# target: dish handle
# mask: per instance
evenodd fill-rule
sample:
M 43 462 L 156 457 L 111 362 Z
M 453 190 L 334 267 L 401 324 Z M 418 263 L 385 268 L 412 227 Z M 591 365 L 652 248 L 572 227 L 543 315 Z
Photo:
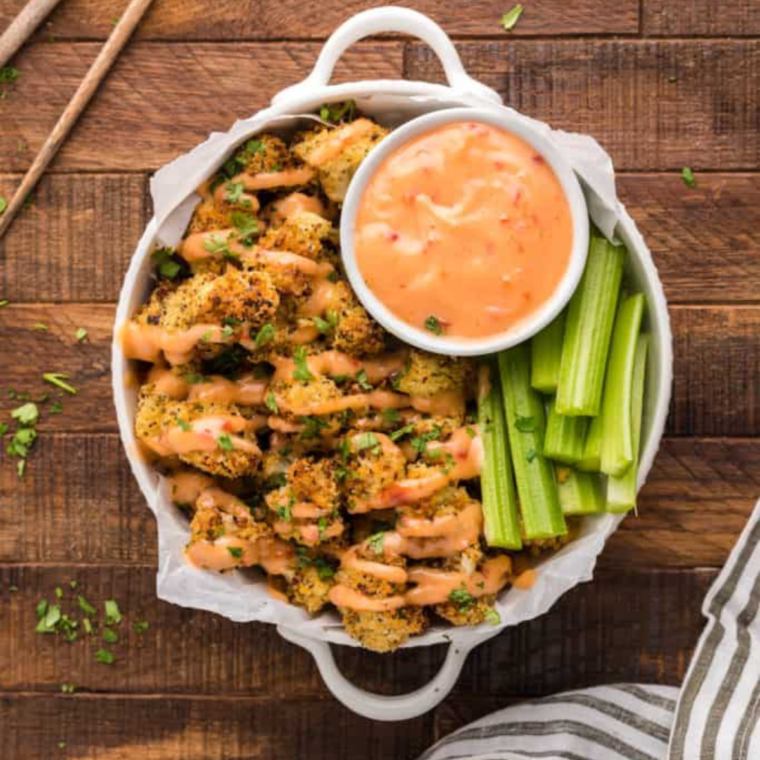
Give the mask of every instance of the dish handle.
M 271 101 L 273 106 L 295 97 L 310 94 L 314 89 L 326 86 L 330 81 L 335 65 L 343 53 L 356 42 L 369 35 L 390 32 L 397 32 L 418 38 L 430 46 L 440 61 L 450 88 L 459 93 L 478 96 L 501 106 L 503 100 L 498 93 L 467 74 L 455 46 L 442 28 L 426 15 L 408 8 L 385 6 L 360 12 L 343 23 L 326 41 L 310 74 L 303 80 L 279 92 Z
M 287 640 L 308 650 L 314 658 L 318 669 L 327 687 L 336 698 L 352 711 L 367 718 L 380 721 L 399 721 L 417 717 L 433 709 L 446 697 L 456 682 L 472 646 L 450 643 L 445 660 L 435 677 L 421 688 L 403 695 L 387 696 L 366 691 L 352 684 L 341 672 L 336 663 L 329 643 L 302 635 L 291 628 L 277 626 L 278 633 Z

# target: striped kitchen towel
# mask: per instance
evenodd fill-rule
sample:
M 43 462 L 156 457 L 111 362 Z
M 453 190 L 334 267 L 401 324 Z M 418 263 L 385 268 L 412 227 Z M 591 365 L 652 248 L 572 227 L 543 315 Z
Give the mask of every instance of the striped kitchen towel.
M 760 620 L 757 613 L 760 602 L 760 501 L 702 607 L 709 622 L 700 639 L 682 688 L 638 685 L 613 685 L 575 691 L 506 708 L 463 728 L 438 742 L 420 760 L 664 760 L 760 760 Z

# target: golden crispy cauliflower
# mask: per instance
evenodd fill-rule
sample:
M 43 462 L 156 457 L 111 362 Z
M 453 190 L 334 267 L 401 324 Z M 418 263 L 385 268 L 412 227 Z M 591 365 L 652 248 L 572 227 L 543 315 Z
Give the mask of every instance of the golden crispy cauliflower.
M 284 220 L 281 225 L 269 229 L 259 240 L 259 245 L 267 249 L 288 251 L 310 259 L 318 259 L 322 256 L 324 249 L 324 242 L 332 236 L 333 230 L 331 223 L 318 214 L 305 211 L 294 215 Z
M 452 391 L 464 393 L 469 366 L 466 360 L 447 356 L 433 354 L 412 348 L 409 354 L 407 366 L 397 382 L 397 389 L 410 395 L 428 398 L 443 392 Z
M 387 488 L 405 476 L 406 460 L 400 449 L 392 444 L 381 434 L 366 432 L 364 433 L 351 433 L 344 438 L 340 448 L 343 465 L 343 475 L 342 482 L 349 512 L 355 511 L 359 512 L 366 511 L 367 506 Z
M 423 633 L 429 625 L 429 619 L 425 609 L 421 607 L 403 607 L 389 611 L 359 611 L 347 609 L 342 610 L 342 622 L 347 633 L 362 644 L 365 648 L 382 653 L 393 651 L 402 645 L 411 637 Z

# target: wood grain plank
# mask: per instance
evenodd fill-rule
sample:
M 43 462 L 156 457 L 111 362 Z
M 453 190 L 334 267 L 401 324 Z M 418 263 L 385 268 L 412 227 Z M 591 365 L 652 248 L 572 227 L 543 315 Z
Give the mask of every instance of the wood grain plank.
M 157 560 L 155 523 L 130 472 L 116 434 L 89 435 L 44 434 L 29 461 L 24 483 L 20 483 L 12 463 L 0 460 L 0 563 L 43 563 L 138 564 L 153 568 Z M 747 520 L 760 490 L 760 440 L 704 440 L 669 438 L 664 441 L 640 501 L 638 516 L 629 516 L 611 540 L 600 561 L 603 569 L 721 567 Z
M 469 74 L 500 91 L 508 105 L 562 129 L 592 134 L 609 151 L 617 168 L 633 170 L 674 169 L 687 165 L 698 168 L 751 169 L 758 167 L 760 112 L 760 43 L 753 41 L 578 40 L 529 42 L 521 41 L 463 42 L 457 46 Z M 427 47 L 414 43 L 406 47 L 405 71 L 408 78 L 441 81 L 441 70 L 435 57 Z
M 143 175 L 101 174 L 49 174 L 40 183 L 33 206 L 21 215 L 0 244 L 0 295 L 16 302 L 106 302 L 116 300 L 128 262 L 151 212 Z M 650 246 L 671 303 L 757 301 L 760 278 L 760 174 L 697 174 L 697 188 L 688 188 L 677 174 L 620 174 L 617 181 L 619 194 Z M 19 177 L 15 175 L 0 175 L 0 195 L 9 196 Z
M 760 306 L 677 306 L 670 309 L 674 336 L 675 372 L 674 396 L 668 427 L 668 433 L 681 436 L 760 436 L 760 386 L 756 381 L 760 368 Z M 0 419 L 18 404 L 6 395 L 8 387 L 38 393 L 44 388 L 40 378 L 43 372 L 67 372 L 80 394 L 64 398 L 65 411 L 62 415 L 45 419 L 40 427 L 45 430 L 95 432 L 115 429 L 109 372 L 113 306 L 109 304 L 66 304 L 57 306 L 25 304 L 12 305 L 0 310 L 0 345 L 17 360 L 8 364 L 0 381 Z M 80 325 L 90 330 L 90 340 L 79 345 L 73 335 Z M 50 325 L 47 333 L 33 330 L 38 321 Z
M 416 757 L 426 748 L 432 734 L 432 715 L 401 724 L 372 722 L 357 716 L 332 700 L 303 700 L 282 702 L 275 699 L 257 700 L 126 698 L 46 697 L 23 695 L 3 697 L 0 701 L 0 723 L 4 727 L 4 760 L 29 760 L 33 758 L 76 758 L 80 760 L 178 760 L 290 760 L 307 757 L 311 760 L 349 760 L 358 757 L 374 760 Z
M 56 175 L 43 176 L 35 191 L 33 204 L 21 213 L 0 243 L 0 292 L 16 301 L 59 301 L 66 300 L 98 302 L 116 300 L 129 259 L 149 217 L 146 177 L 138 174 Z M 0 195 L 9 198 L 21 177 L 0 175 Z
M 322 0 L 318 13 L 308 13 L 300 0 L 284 0 L 274 3 L 263 0 L 241 3 L 236 0 L 166 0 L 153 6 L 137 33 L 139 39 L 184 40 L 202 39 L 213 40 L 319 39 L 326 36 L 351 15 L 377 5 L 369 0 Z M 616 33 L 636 33 L 638 29 L 638 0 L 622 0 L 616 4 L 615 13 L 610 13 L 603 0 L 578 0 L 570 6 L 551 0 L 533 0 L 514 31 L 516 35 L 534 35 Z M 501 35 L 500 17 L 508 8 L 495 0 L 475 0 L 466 4 L 453 4 L 444 0 L 405 0 L 402 4 L 429 15 L 442 25 L 449 35 Z M 122 0 L 73 0 L 62 5 L 51 17 L 41 34 L 59 39 L 104 39 L 112 28 L 111 20 L 119 15 L 125 6 Z M 0 5 L 0 27 L 5 26 L 23 5 L 23 0 L 4 0 Z
M 236 44 L 190 43 L 157 44 L 139 43 L 127 47 L 50 169 L 114 171 L 154 169 L 203 141 L 211 131 L 229 129 L 234 122 L 266 106 L 277 91 L 305 77 L 318 55 L 319 46 L 311 43 L 240 43 Z M 0 105 L 0 116 L 5 127 L 0 135 L 0 164 L 5 171 L 24 171 L 32 155 L 38 150 L 100 48 L 96 43 L 37 43 L 24 48 L 15 64 L 22 74 Z M 402 55 L 401 42 L 361 43 L 350 50 L 336 67 L 336 80 L 401 77 Z M 20 141 L 29 148 L 21 154 L 17 149 Z
M 0 590 L 6 610 L 0 624 L 0 691 L 60 692 L 60 683 L 75 683 L 81 693 L 196 694 L 284 699 L 328 696 L 307 653 L 281 640 L 272 625 L 236 624 L 216 615 L 166 604 L 155 599 L 154 572 L 146 568 L 76 568 L 58 566 L 0 568 Z M 504 632 L 472 653 L 453 698 L 469 699 L 472 695 L 535 696 L 584 685 L 617 681 L 678 682 L 682 677 L 701 625 L 700 603 L 716 571 L 601 570 L 593 583 L 583 584 L 565 595 L 548 615 Z M 69 598 L 79 593 L 100 610 L 104 599 L 116 598 L 125 619 L 117 629 L 122 639 L 109 647 L 117 658 L 112 668 L 94 661 L 94 651 L 104 644 L 88 637 L 69 643 L 49 635 L 34 634 L 36 605 L 41 597 L 52 598 L 56 585 L 64 589 L 64 609 L 70 609 Z M 441 663 L 443 647 L 429 647 L 382 656 L 340 646 L 336 650 L 342 670 L 364 688 L 395 694 L 417 687 L 432 676 Z M 139 636 L 131 628 L 133 620 L 147 620 L 151 628 Z M 77 589 L 71 592 L 66 584 L 75 577 Z
M 642 32 L 647 35 L 718 35 L 745 36 L 760 34 L 760 2 L 756 0 L 692 0 L 684 3 L 677 0 L 644 0 L 642 6 Z

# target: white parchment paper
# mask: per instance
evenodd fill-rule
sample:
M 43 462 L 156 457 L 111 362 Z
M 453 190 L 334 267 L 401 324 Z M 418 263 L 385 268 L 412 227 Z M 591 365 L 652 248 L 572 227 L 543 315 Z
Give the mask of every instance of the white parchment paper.
M 159 566 L 156 589 L 160 598 L 182 606 L 210 610 L 236 621 L 262 621 L 299 629 L 299 633 L 335 643 L 357 645 L 342 629 L 336 613 L 325 613 L 313 619 L 301 609 L 276 601 L 267 594 L 262 574 L 253 569 L 221 574 L 194 569 L 184 561 L 183 550 L 189 535 L 187 518 L 172 504 L 162 478 L 149 505 L 157 519 L 159 539 Z M 206 141 L 162 168 L 152 177 L 150 186 L 158 228 L 156 245 L 175 245 L 180 240 L 199 198 L 194 190 L 249 137 L 266 129 L 288 133 L 316 118 L 312 115 L 282 115 L 270 109 L 235 123 L 228 133 L 212 133 Z M 510 589 L 501 594 L 496 604 L 504 626 L 513 625 L 545 613 L 563 593 L 579 583 L 591 579 L 596 560 L 606 540 L 621 521 L 621 516 L 602 515 L 585 518 L 578 538 L 542 562 L 537 569 L 537 581 L 531 590 Z M 553 130 L 543 123 L 506 109 L 537 128 L 561 150 L 581 180 L 592 220 L 607 238 L 613 238 L 620 211 L 615 189 L 614 169 L 610 157 L 591 136 Z M 424 112 L 464 103 L 433 96 L 410 97 L 385 94 L 377 94 L 356 100 L 361 110 L 390 128 Z M 445 641 L 471 641 L 474 636 L 493 635 L 493 626 L 474 628 L 453 628 L 440 625 L 411 640 L 406 646 L 416 646 Z

